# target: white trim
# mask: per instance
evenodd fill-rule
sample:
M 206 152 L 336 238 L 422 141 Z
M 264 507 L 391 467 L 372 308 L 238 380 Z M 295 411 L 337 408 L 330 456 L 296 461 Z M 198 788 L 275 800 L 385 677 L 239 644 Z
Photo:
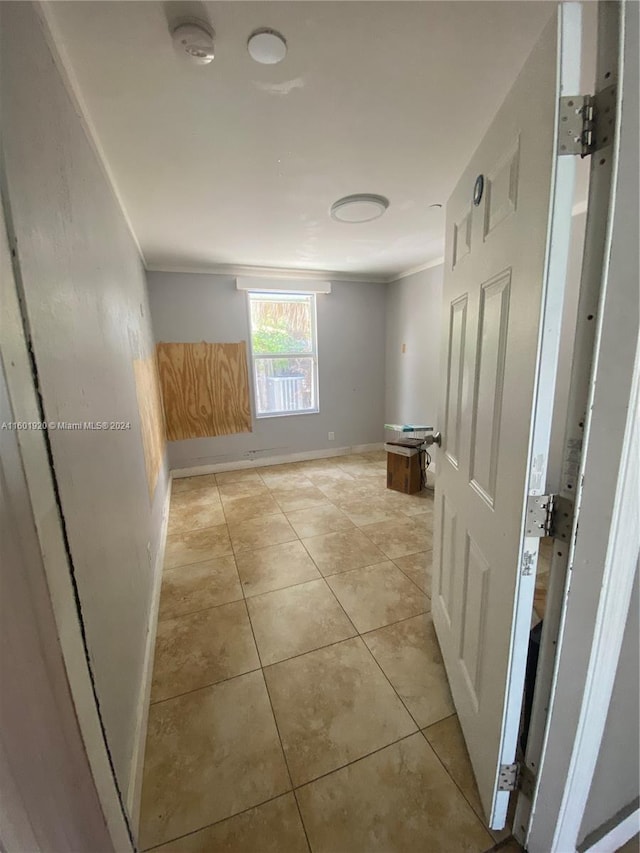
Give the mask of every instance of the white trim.
M 572 216 L 577 216 L 581 214 L 586 213 L 588 208 L 588 199 L 583 199 L 583 200 L 575 203 L 572 208 Z
M 387 275 L 326 270 L 314 270 L 298 268 L 287 268 L 265 267 L 236 264 L 212 264 L 146 264 L 146 270 L 150 272 L 162 272 L 175 273 L 221 275 L 232 277 L 247 276 L 261 278 L 292 279 L 298 279 L 302 277 L 309 280 L 327 280 L 349 282 L 382 283 L 389 283 L 392 279 Z
M 584 692 L 571 760 L 553 843 L 553 850 L 563 850 L 576 843 L 594 774 L 610 704 L 628 613 L 637 564 L 640 542 L 640 431 L 637 426 L 640 421 L 640 344 L 636 352 L 631 396 L 624 438 L 605 565 L 602 580 L 602 592 L 599 603 Z
M 320 410 L 319 365 L 317 319 L 317 296 L 313 290 L 304 295 L 310 306 L 312 335 L 312 349 L 310 353 L 305 353 L 255 354 L 253 344 L 253 331 L 251 307 L 252 297 L 256 291 L 245 289 L 246 299 L 247 321 L 249 333 L 249 351 L 251 363 L 251 381 L 254 407 L 252 420 L 256 421 L 276 417 L 284 417 L 319 414 Z M 285 358 L 294 358 L 292 357 L 311 358 L 313 367 L 313 383 L 315 391 L 314 408 L 305 410 L 295 411 L 258 412 L 258 387 L 256 371 L 256 359 Z M 275 299 L 278 294 L 273 294 Z
M 637 835 L 640 830 L 640 809 L 637 809 L 610 830 L 601 838 L 590 846 L 586 848 L 582 848 L 582 853 L 615 853 L 625 844 Z
M 373 452 L 384 449 L 384 442 L 377 442 L 373 443 L 358 445 L 353 445 L 350 449 L 350 453 L 355 454 L 360 454 L 369 452 Z
M 236 277 L 236 288 L 240 291 L 284 293 L 312 293 L 331 294 L 331 281 L 319 279 L 297 278 L 238 277 Z
M 575 478 L 575 512 L 567 578 L 564 586 L 550 696 L 542 698 L 537 710 L 538 687 L 533 709 L 545 713 L 545 731 L 536 769 L 538 777 L 524 846 L 532 853 L 576 851 L 610 703 L 640 544 L 640 466 L 637 428 L 634 423 L 638 405 L 639 385 L 637 292 L 637 254 L 633 249 L 637 226 L 637 208 L 630 207 L 634 186 L 622 169 L 637 180 L 636 128 L 632 106 L 621 111 L 623 89 L 626 104 L 637 104 L 637 79 L 624 68 L 623 52 L 633 56 L 637 51 L 637 4 L 599 4 L 598 39 L 598 91 L 614 82 L 617 89 L 617 125 L 612 145 L 592 159 L 585 250 L 571 384 L 571 415 L 567 423 L 565 447 L 573 434 L 580 437 L 582 456 L 578 473 L 575 460 L 568 457 L 562 482 Z M 632 10 L 636 19 L 625 40 L 625 18 Z M 516 813 L 516 828 L 525 823 L 524 815 Z M 584 418 L 584 438 L 576 430 Z
M 349 272 L 333 270 L 322 270 L 314 269 L 265 267 L 236 264 L 190 264 L 186 263 L 176 264 L 145 264 L 147 272 L 160 272 L 182 274 L 197 274 L 220 275 L 231 277 L 247 276 L 261 278 L 292 279 L 303 277 L 309 280 L 330 280 L 334 282 L 343 282 L 391 284 L 422 271 L 442 265 L 445 257 L 439 256 L 422 264 L 399 272 L 385 274 L 370 272 Z
M 430 260 L 422 264 L 405 270 L 394 275 L 387 280 L 387 283 L 393 283 L 415 274 L 444 264 L 445 256 L 441 256 Z
M 549 209 L 546 231 L 546 243 L 531 421 L 527 455 L 527 481 L 524 488 L 518 565 L 524 566 L 527 553 L 537 560 L 540 539 L 526 535 L 526 502 L 529 495 L 543 495 L 546 483 L 562 325 L 563 308 L 565 299 L 571 234 L 571 212 L 575 191 L 576 164 L 573 157 L 552 156 Z M 536 574 L 528 575 L 523 571 L 517 578 L 504 709 L 502 723 L 500 765 L 509 764 L 516 760 L 519 735 Z M 582 43 L 582 9 L 580 3 L 560 3 L 556 22 L 557 44 L 556 86 L 559 95 L 575 90 L 579 80 Z M 505 825 L 510 796 L 498 790 L 494 794 L 490 827 L 501 827 Z M 556 101 L 553 123 L 553 138 L 557 136 L 559 121 L 559 101 Z
M 356 454 L 383 450 L 384 442 L 356 445 L 326 450 L 307 451 L 263 457 L 258 459 L 241 459 L 184 468 L 172 469 L 170 473 L 171 477 L 176 479 L 198 475 L 264 467 L 280 464 L 318 459 L 338 457 L 351 454 Z
M 153 668 L 163 566 L 167 535 L 172 481 L 169 477 L 163 509 L 158 549 L 156 554 L 143 669 L 136 716 L 136 725 L 126 800 L 132 828 L 138 838 L 144 761 L 152 681 Z
M 128 214 L 114 176 L 100 141 L 70 59 L 64 45 L 64 40 L 52 9 L 54 5 L 50 0 L 37 0 L 34 8 L 41 22 L 44 35 L 56 66 L 90 144 L 94 150 L 98 163 L 113 194 L 143 264 L 146 268 L 145 256 Z

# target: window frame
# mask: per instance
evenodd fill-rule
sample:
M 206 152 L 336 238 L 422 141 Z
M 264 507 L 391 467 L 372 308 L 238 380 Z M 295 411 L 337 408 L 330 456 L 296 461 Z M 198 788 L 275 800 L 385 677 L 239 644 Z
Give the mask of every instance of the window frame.
M 268 291 L 262 290 L 246 290 L 246 304 L 248 323 L 249 351 L 251 360 L 251 378 L 254 406 L 254 416 L 257 421 L 272 418 L 319 414 L 320 410 L 317 319 L 317 293 L 313 292 L 293 290 Z M 252 317 L 251 310 L 252 297 L 260 297 L 274 300 L 283 299 L 289 296 L 299 296 L 309 300 L 310 308 L 311 332 L 311 342 L 312 346 L 310 352 L 293 352 L 258 354 L 254 353 Z M 281 411 L 260 413 L 258 403 L 258 386 L 256 368 L 256 359 L 296 358 L 308 358 L 312 359 L 313 385 L 315 392 L 315 408 L 295 411 Z

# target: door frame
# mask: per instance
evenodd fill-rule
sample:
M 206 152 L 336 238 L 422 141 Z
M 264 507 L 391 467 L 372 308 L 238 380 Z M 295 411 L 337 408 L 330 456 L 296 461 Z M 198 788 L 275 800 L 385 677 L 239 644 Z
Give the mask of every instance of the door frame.
M 553 615 L 541 653 L 526 763 L 537 777 L 532 794 L 519 794 L 513 833 L 533 853 L 575 850 L 581 839 L 581 828 L 609 709 L 640 547 L 640 459 L 638 430 L 640 371 L 637 313 L 629 308 L 638 304 L 637 263 L 638 208 L 637 203 L 637 68 L 632 65 L 638 49 L 637 3 L 599 3 L 597 91 L 617 80 L 615 138 L 612 146 L 592 156 L 586 240 L 566 438 L 572 438 L 579 420 L 584 424 L 584 440 L 574 496 L 576 509 L 569 553 L 554 559 L 548 607 Z M 631 836 L 637 832 L 637 823 L 626 821 Z

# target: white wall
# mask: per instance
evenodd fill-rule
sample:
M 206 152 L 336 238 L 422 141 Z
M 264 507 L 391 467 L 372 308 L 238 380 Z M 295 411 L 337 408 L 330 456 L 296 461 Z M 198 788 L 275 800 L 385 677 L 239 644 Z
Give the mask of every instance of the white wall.
M 640 794 L 639 764 L 640 754 L 639 673 L 640 669 L 639 630 L 639 608 L 638 573 L 637 569 L 634 586 L 606 724 L 580 832 L 581 839 L 598 830 L 610 820 L 625 810 L 638 808 L 638 798 Z
M 18 274 L 30 331 L 46 421 L 129 421 L 132 428 L 121 431 L 58 431 L 49 433 L 53 461 L 97 692 L 110 748 L 121 789 L 126 793 L 135 738 L 156 556 L 167 485 L 166 469 L 161 472 L 153 500 L 149 497 L 144 463 L 140 422 L 132 363 L 153 353 L 145 277 L 137 250 L 109 185 L 60 77 L 32 3 L 1 3 L 2 31 L 1 69 L 3 170 L 6 184 L 7 227 L 17 254 Z
M 402 423 L 423 423 L 437 428 L 440 378 L 439 371 L 441 336 L 443 264 L 440 264 L 387 285 L 386 335 L 385 422 Z
M 170 442 L 169 455 L 171 469 L 181 469 L 226 462 L 379 442 L 383 440 L 384 406 L 384 386 L 385 284 L 371 283 L 333 282 L 331 294 L 317 294 L 320 413 L 254 420 L 252 433 Z M 249 339 L 247 295 L 235 288 L 235 279 L 229 276 L 183 273 L 148 272 L 147 276 L 153 326 L 157 342 L 235 342 Z M 327 439 L 330 431 L 336 433 L 334 442 Z
M 25 479 L 17 432 L 3 429 L 0 433 L 0 682 L 0 777 L 2 784 L 0 803 L 0 847 L 3 851 L 92 850 L 104 853 L 113 849 L 89 765 L 69 686 L 40 549 L 30 497 Z M 10 403 L 3 362 L 0 362 L 0 423 L 16 420 Z

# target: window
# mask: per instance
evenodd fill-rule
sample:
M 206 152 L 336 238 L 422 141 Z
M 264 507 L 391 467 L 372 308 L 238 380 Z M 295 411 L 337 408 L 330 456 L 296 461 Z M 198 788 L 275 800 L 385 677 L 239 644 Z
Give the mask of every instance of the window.
M 287 293 L 283 294 L 249 292 L 249 302 L 256 413 L 257 418 L 283 415 L 318 412 L 317 350 L 316 333 L 316 294 Z

